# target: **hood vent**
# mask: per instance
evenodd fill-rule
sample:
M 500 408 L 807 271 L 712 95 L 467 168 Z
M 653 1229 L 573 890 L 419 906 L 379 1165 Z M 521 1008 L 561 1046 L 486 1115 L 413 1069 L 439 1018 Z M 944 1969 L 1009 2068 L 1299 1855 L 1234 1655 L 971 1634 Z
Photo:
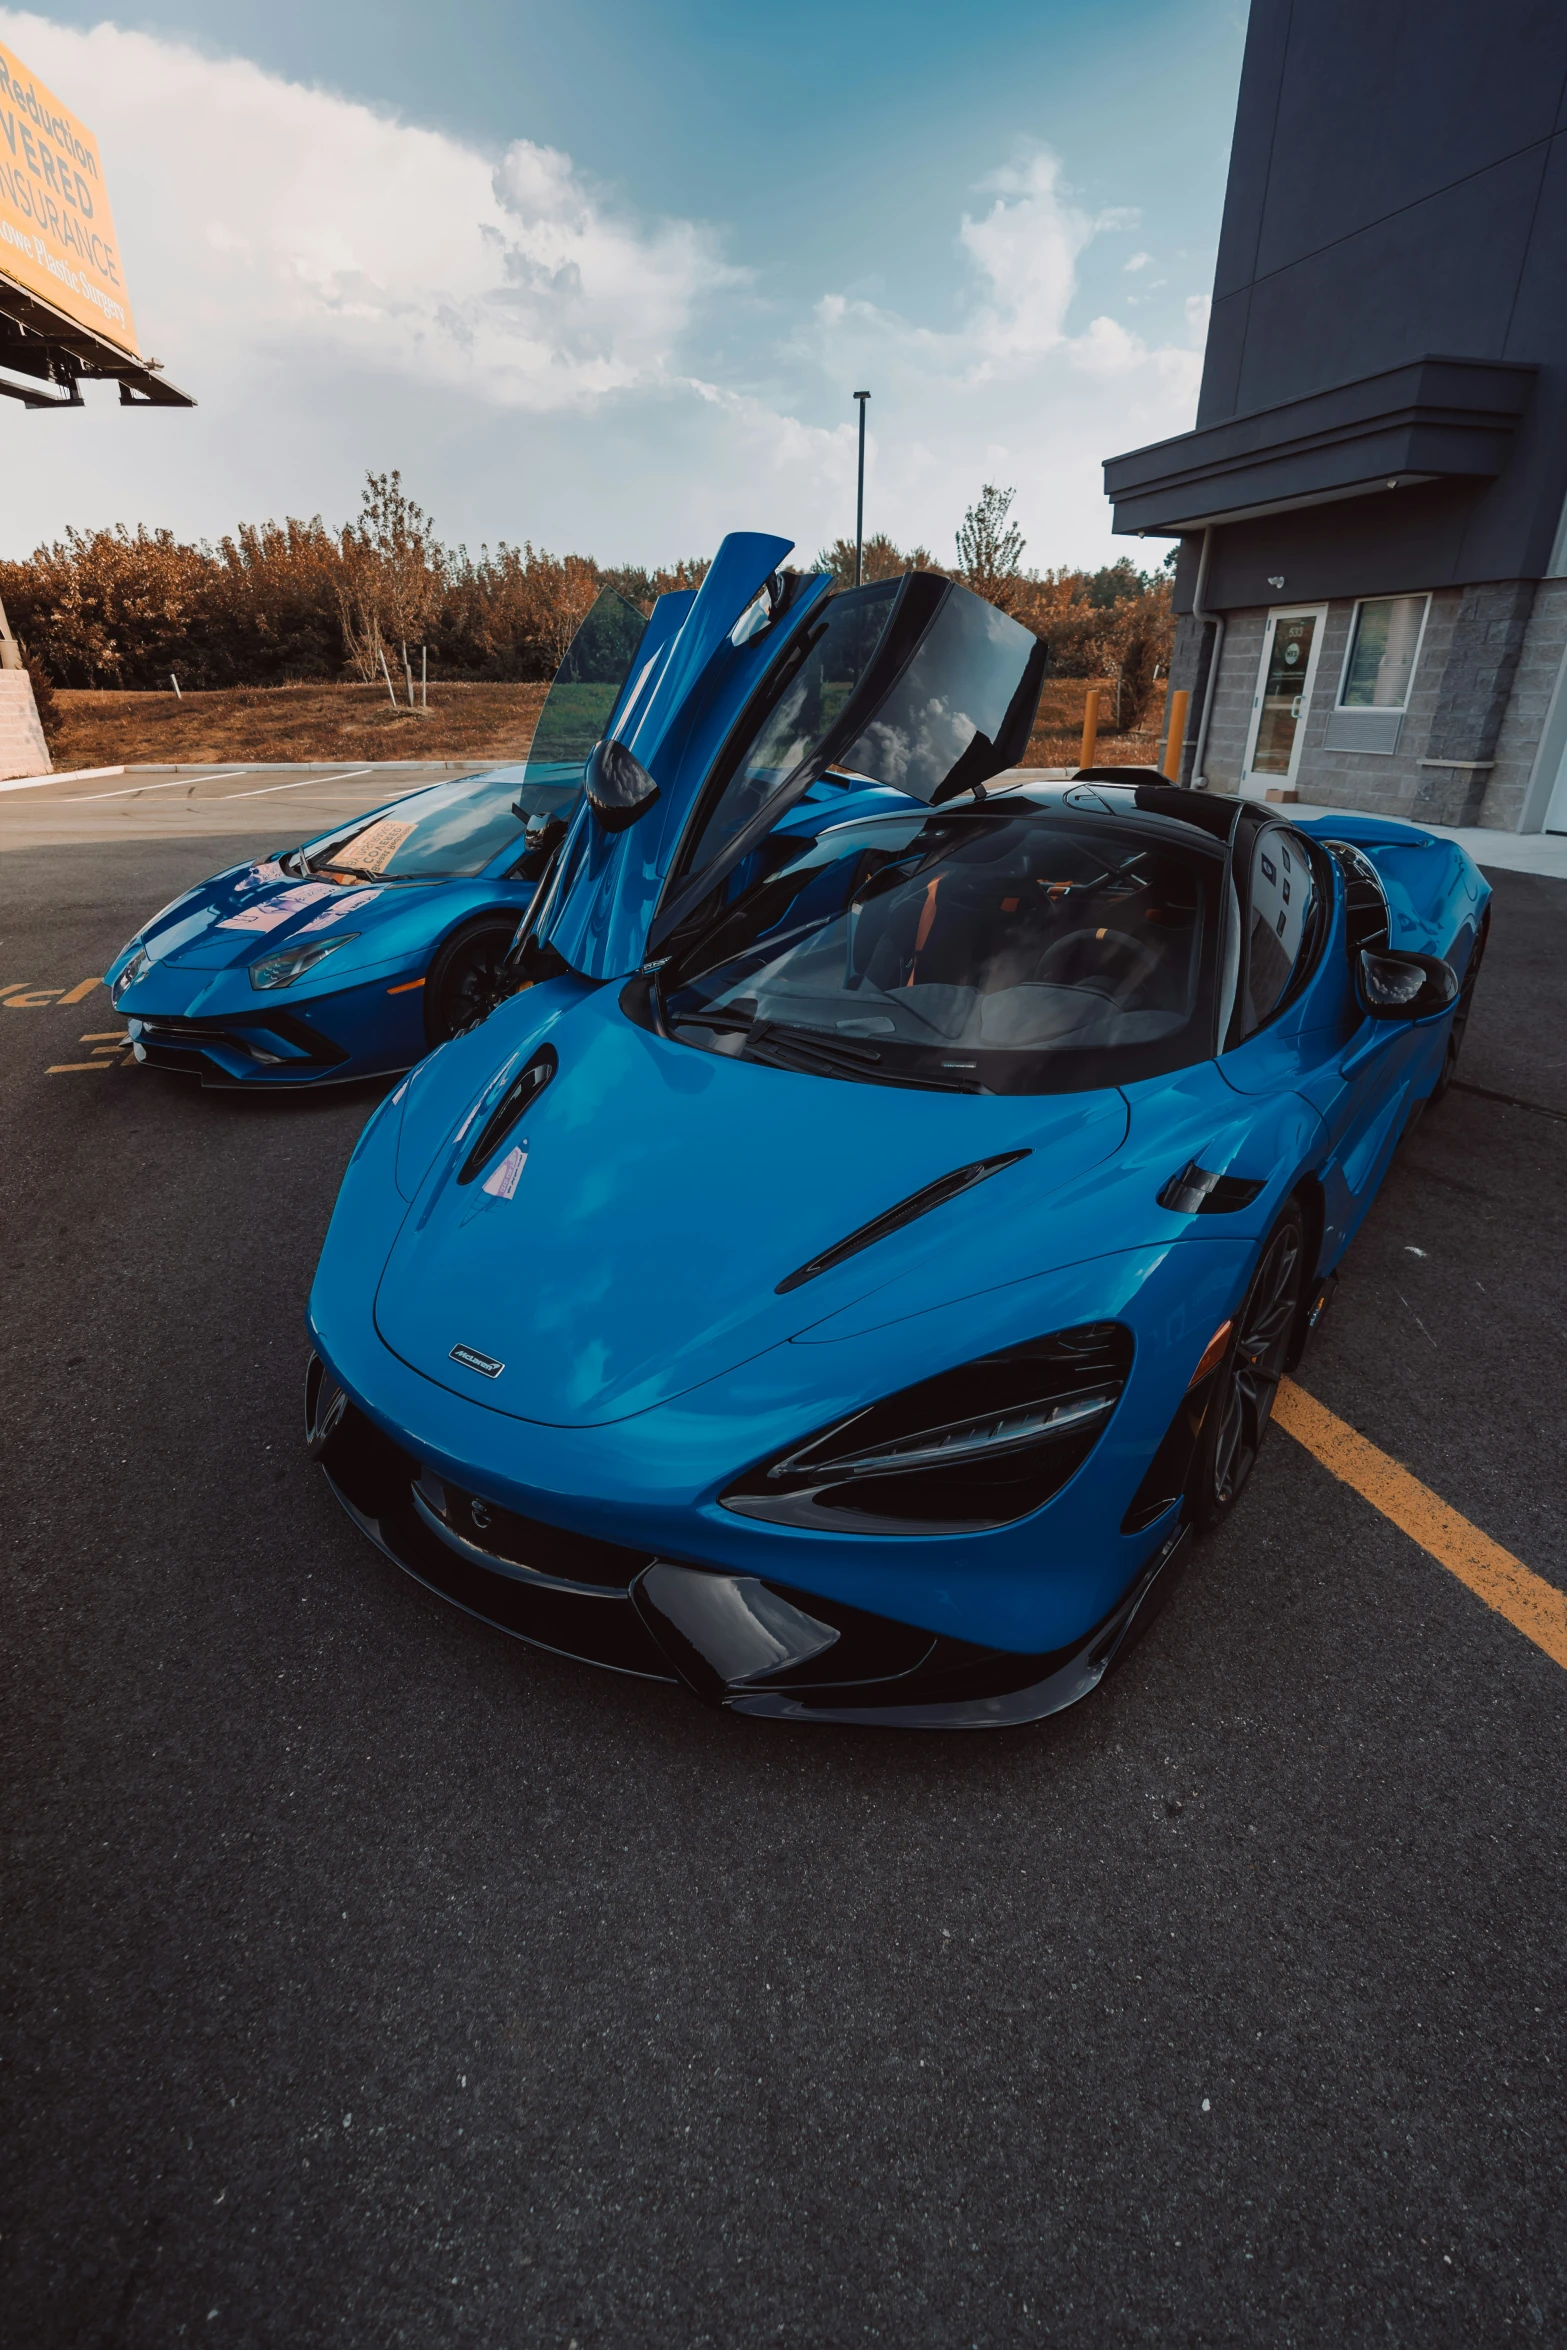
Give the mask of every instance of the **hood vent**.
M 775 1295 L 786 1294 L 1007 1167 L 1033 1154 L 1025 1148 L 973 1162 L 932 1182 L 794 1270 L 776 1285 Z
M 539 1049 L 504 1093 L 482 1128 L 457 1177 L 459 1185 L 467 1185 L 474 1180 L 500 1144 L 554 1075 L 558 1064 L 558 1056 L 553 1046 L 547 1044 Z

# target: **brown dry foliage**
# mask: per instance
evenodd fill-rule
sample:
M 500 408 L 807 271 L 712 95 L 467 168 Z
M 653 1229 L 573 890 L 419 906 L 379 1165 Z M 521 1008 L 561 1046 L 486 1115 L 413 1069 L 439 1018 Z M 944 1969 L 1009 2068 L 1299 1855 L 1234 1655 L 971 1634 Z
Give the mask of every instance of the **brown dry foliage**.
M 24 561 L 0 561 L 0 595 L 36 674 L 58 686 L 149 690 L 221 688 L 381 676 L 382 657 L 400 690 L 405 645 L 416 675 L 426 646 L 431 678 L 524 682 L 549 679 L 596 594 L 608 584 L 646 610 L 660 592 L 698 586 L 708 566 L 696 559 L 659 570 L 608 567 L 585 555 L 558 556 L 529 544 L 449 548 L 394 472 L 367 475 L 358 518 L 334 531 L 318 517 L 242 525 L 216 545 L 180 541 L 168 530 L 71 530 Z M 1114 688 L 1102 721 L 1105 733 L 1135 731 L 1148 715 L 1158 674 L 1168 669 L 1173 630 L 1169 576 L 1140 574 L 1127 559 L 1095 572 L 1022 570 L 1023 535 L 1010 520 L 1011 492 L 987 484 L 957 534 L 958 564 L 941 567 L 924 547 L 901 549 L 883 533 L 864 543 L 864 576 L 870 581 L 944 567 L 1048 639 L 1050 676 L 1104 679 Z M 845 583 L 853 578 L 854 543 L 841 537 L 817 557 L 818 566 Z
M 24 651 L 61 687 L 167 690 L 176 675 L 183 690 L 381 675 L 383 652 L 395 684 L 402 681 L 402 649 L 427 647 L 431 671 L 449 678 L 535 681 L 551 677 L 577 625 L 601 587 L 609 584 L 646 609 L 661 591 L 698 585 L 708 566 L 698 558 L 657 570 L 599 565 L 593 558 L 501 543 L 472 557 L 465 547 L 448 548 L 395 473 L 368 476 L 358 519 L 334 531 L 318 517 L 243 525 L 216 545 L 180 541 L 168 530 L 74 529 L 20 561 L 0 561 L 0 593 Z

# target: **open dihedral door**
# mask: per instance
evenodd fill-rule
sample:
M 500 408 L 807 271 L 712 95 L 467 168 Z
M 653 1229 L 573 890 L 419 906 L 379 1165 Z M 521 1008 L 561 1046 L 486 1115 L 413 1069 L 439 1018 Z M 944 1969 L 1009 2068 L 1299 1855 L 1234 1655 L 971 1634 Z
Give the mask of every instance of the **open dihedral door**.
M 925 806 L 974 789 L 1021 757 L 1037 707 L 1046 649 L 1029 631 L 957 583 L 923 572 L 834 594 L 831 578 L 779 572 L 789 542 L 751 534 L 729 536 L 675 634 L 653 648 L 654 617 L 611 733 L 590 761 L 587 792 L 529 921 L 533 940 L 583 976 L 604 980 L 634 971 L 704 909 L 736 867 L 814 785 L 877 786 Z

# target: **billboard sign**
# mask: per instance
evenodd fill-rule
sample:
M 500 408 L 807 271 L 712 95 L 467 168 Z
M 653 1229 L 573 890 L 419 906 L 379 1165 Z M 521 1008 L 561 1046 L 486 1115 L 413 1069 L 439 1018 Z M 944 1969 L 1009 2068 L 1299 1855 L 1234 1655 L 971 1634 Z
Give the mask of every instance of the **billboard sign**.
M 138 350 L 96 138 L 9 49 L 0 43 L 0 275 L 132 355 Z

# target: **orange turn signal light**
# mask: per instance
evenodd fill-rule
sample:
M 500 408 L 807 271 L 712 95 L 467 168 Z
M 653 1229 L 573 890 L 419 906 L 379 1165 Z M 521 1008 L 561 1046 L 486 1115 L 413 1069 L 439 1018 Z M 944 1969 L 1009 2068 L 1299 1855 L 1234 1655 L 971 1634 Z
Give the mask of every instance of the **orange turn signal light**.
M 1188 1391 L 1219 1366 L 1222 1359 L 1233 1328 L 1233 1319 L 1226 1319 L 1214 1333 L 1203 1353 L 1188 1383 Z

